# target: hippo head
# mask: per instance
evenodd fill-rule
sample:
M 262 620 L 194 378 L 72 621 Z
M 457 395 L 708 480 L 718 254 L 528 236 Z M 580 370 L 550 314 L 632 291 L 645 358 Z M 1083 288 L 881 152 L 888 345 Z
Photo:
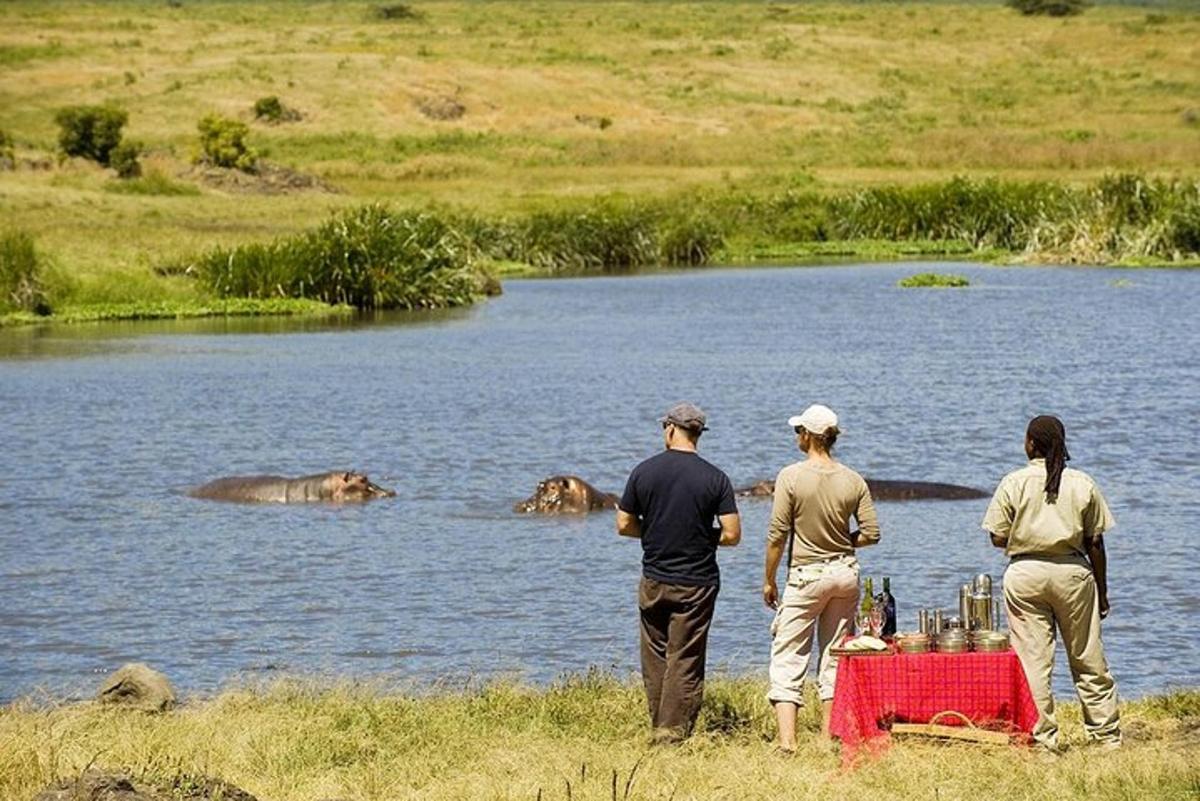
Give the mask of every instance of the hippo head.
M 546 514 L 553 514 L 562 510 L 565 502 L 572 497 L 572 492 L 577 493 L 578 489 L 573 486 L 576 479 L 570 476 L 555 475 L 539 482 L 533 494 L 527 499 L 514 506 L 514 511 L 522 513 L 536 512 Z
M 584 514 L 595 510 L 615 508 L 617 503 L 616 497 L 598 490 L 579 477 L 572 475 L 555 475 L 540 481 L 533 495 L 527 499 L 514 505 L 513 510 L 519 513 L 564 514 Z
M 395 491 L 375 485 L 363 474 L 350 471 L 332 474 L 332 486 L 331 499 L 336 502 L 352 502 L 369 500 L 374 498 L 395 496 Z

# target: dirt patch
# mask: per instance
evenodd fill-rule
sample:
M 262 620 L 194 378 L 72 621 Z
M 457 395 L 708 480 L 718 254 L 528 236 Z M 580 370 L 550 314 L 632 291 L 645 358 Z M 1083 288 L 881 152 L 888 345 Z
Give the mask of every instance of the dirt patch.
M 135 780 L 127 773 L 111 773 L 90 769 L 76 778 L 63 780 L 45 789 L 35 797 L 32 801 L 258 801 L 253 795 L 220 779 L 204 776 L 181 775 L 158 782 Z
M 420 113 L 430 119 L 441 121 L 457 120 L 464 116 L 466 108 L 457 98 L 444 95 L 436 95 L 417 98 L 415 104 Z
M 278 195 L 313 191 L 337 194 L 338 190 L 315 176 L 299 172 L 286 167 L 268 162 L 259 162 L 256 172 L 251 173 L 208 165 L 197 165 L 180 176 L 223 191 L 245 194 Z

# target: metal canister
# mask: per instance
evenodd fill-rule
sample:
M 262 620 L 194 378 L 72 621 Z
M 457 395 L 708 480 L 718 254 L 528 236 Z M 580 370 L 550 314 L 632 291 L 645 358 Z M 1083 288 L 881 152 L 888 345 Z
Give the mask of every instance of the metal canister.
M 920 609 L 918 615 L 918 632 L 924 634 L 929 634 L 929 611 L 926 609 Z
M 992 621 L 992 598 L 990 594 L 976 593 L 971 597 L 972 621 L 972 629 L 978 631 L 990 631 L 994 629 Z
M 932 629 L 931 633 L 935 635 L 940 633 L 943 629 L 943 613 L 941 608 L 934 610 Z
M 972 585 L 969 583 L 961 585 L 959 597 L 959 617 L 963 623 L 963 627 L 969 630 L 973 628 L 972 623 L 972 613 L 973 609 L 972 598 Z
M 986 574 L 978 574 L 974 579 L 972 588 L 973 594 L 986 594 L 990 595 L 992 591 L 992 581 L 990 575 Z

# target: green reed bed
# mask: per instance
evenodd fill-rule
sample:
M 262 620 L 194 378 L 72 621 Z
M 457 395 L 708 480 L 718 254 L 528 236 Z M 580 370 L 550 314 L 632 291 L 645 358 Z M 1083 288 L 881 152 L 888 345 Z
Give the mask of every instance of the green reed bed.
M 0 314 L 7 312 L 24 312 L 39 316 L 49 315 L 50 309 L 42 283 L 40 259 L 32 236 L 22 231 L 0 232 Z
M 567 274 L 621 272 L 644 267 L 681 265 L 694 266 L 710 263 L 724 244 L 725 232 L 708 209 L 667 201 L 639 203 L 617 198 L 601 198 L 580 206 L 538 211 L 522 216 L 494 221 L 474 216 L 459 216 L 454 223 L 465 231 L 482 251 L 495 260 L 524 263 L 553 274 Z
M 1048 760 L 1026 748 L 994 748 L 898 739 L 883 756 L 844 771 L 838 755 L 818 739 L 819 707 L 814 696 L 802 710 L 798 754 L 785 759 L 772 751 L 773 723 L 763 677 L 721 677 L 709 680 L 696 735 L 681 747 L 649 748 L 644 696 L 639 682 L 593 671 L 540 689 L 502 681 L 404 691 L 347 682 L 331 685 L 292 680 L 224 691 L 214 697 L 191 699 L 170 714 L 150 715 L 87 703 L 19 702 L 0 709 L 0 798 L 27 801 L 52 782 L 77 776 L 87 767 L 128 771 L 137 777 L 217 776 L 264 801 L 386 801 L 478 798 L 571 801 L 726 799 L 815 801 L 832 798 L 951 799 L 994 798 L 1036 801 L 1191 800 L 1200 786 L 1200 741 L 1197 727 L 1200 692 L 1190 689 L 1122 704 L 1125 749 L 1101 753 L 1084 745 L 1077 702 L 1063 703 L 1060 714 L 1071 750 L 1061 759 Z
M 258 298 L 279 297 L 307 298 L 364 309 L 431 308 L 469 304 L 480 294 L 494 290 L 495 284 L 487 272 L 472 241 L 442 219 L 431 214 L 393 212 L 378 204 L 340 213 L 316 229 L 266 244 L 252 244 L 208 252 L 190 267 L 205 286 L 217 296 Z

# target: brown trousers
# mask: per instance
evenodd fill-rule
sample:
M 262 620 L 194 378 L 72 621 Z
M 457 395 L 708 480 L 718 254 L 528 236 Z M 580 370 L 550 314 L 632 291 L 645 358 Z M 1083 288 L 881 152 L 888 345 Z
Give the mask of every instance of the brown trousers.
M 718 592 L 717 586 L 689 586 L 666 584 L 643 576 L 639 586 L 640 631 L 642 672 L 652 726 L 657 733 L 677 738 L 689 735 L 698 716 L 703 696 L 707 640 Z

